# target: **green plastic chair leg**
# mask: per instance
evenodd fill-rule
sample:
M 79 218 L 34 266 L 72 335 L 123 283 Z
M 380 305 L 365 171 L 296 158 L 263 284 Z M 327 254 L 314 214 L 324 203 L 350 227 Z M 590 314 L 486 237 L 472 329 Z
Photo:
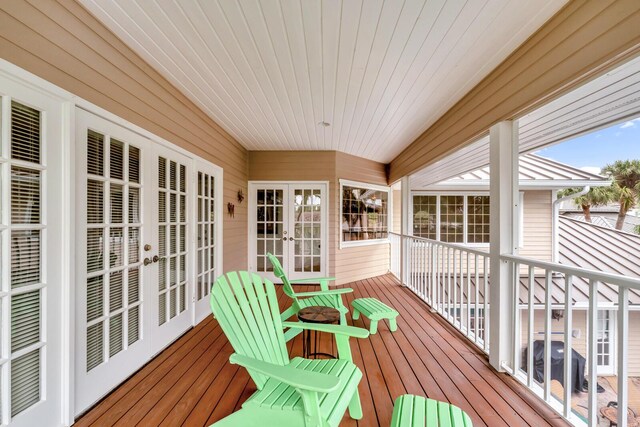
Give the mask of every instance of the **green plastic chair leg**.
M 395 332 L 397 329 L 397 323 L 396 318 L 391 318 L 393 319 L 389 319 L 389 327 L 390 331 Z
M 360 316 L 360 312 L 356 309 L 355 308 L 352 315 L 352 319 L 354 320 L 358 320 Z
M 359 396 L 358 390 L 356 389 L 352 397 L 348 407 L 349 415 L 352 418 L 358 420 L 362 419 L 363 413 Z
M 377 325 L 378 321 L 376 320 L 371 320 L 370 323 L 370 334 L 376 334 L 377 330 Z
M 340 315 L 340 325 L 347 325 L 346 314 L 341 312 Z

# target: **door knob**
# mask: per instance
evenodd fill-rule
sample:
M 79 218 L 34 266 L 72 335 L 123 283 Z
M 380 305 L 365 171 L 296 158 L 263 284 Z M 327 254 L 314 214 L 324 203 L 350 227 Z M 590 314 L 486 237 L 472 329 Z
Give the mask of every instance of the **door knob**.
M 292 237 L 290 237 L 289 240 L 292 241 L 295 239 Z
M 283 241 L 287 241 L 287 237 L 286 236 L 282 238 Z
M 151 246 L 150 244 L 145 244 L 144 247 L 144 251 L 150 251 L 152 247 Z
M 144 266 L 147 266 L 153 262 L 150 258 L 146 257 L 143 261 Z
M 152 260 L 154 263 L 158 262 L 160 258 L 159 257 L 158 255 L 154 255 L 152 259 Z

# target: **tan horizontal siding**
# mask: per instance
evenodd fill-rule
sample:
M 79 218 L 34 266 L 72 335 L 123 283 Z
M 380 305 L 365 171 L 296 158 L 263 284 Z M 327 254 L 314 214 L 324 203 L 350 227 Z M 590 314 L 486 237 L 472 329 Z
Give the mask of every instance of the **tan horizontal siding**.
M 375 184 L 386 184 L 385 166 L 383 164 L 343 153 L 332 151 L 253 151 L 248 154 L 249 180 L 254 181 L 329 181 L 329 189 L 328 248 L 329 246 L 328 274 L 337 277 L 338 284 L 386 273 L 389 268 L 389 252 L 388 245 L 380 245 L 340 249 L 340 191 L 339 178 Z
M 334 229 L 334 235 L 337 243 L 336 248 L 336 260 L 335 275 L 339 284 L 362 279 L 386 273 L 389 271 L 389 244 L 380 244 L 345 248 L 339 249 L 340 235 L 340 229 L 337 225 L 342 223 L 340 216 L 340 209 L 336 209 L 335 216 L 336 225 Z M 385 165 L 377 162 L 338 152 L 336 166 L 337 182 L 334 193 L 335 205 L 339 207 L 340 199 L 340 191 L 339 180 L 344 179 L 379 185 L 387 185 Z
M 631 311 L 629 314 L 629 328 L 628 353 L 629 357 L 628 362 L 629 376 L 640 377 L 640 312 L 636 311 Z
M 234 201 L 237 190 L 246 188 L 247 176 L 247 151 L 200 109 L 75 1 L 67 0 L 40 0 L 36 1 L 12 0 L 0 4 L 0 57 L 104 109 L 218 165 L 224 169 L 224 201 Z M 236 204 L 234 219 L 224 214 L 224 270 L 246 269 L 247 238 L 246 204 Z
M 486 133 L 492 125 L 502 120 L 513 119 L 569 91 L 634 56 L 640 51 L 640 3 L 636 0 L 604 0 L 600 1 L 571 1 L 544 25 L 391 162 L 389 182 L 393 182 L 430 164 Z
M 392 190 L 393 214 L 393 219 L 392 217 L 393 222 L 392 231 L 396 233 L 401 233 L 402 209 L 402 199 L 401 190 Z
M 249 181 L 328 181 L 329 198 L 328 207 L 328 247 L 327 274 L 333 277 L 334 273 L 336 245 L 336 235 L 335 231 L 336 225 L 336 206 L 334 194 L 336 183 L 336 151 L 249 151 Z
M 552 192 L 548 190 L 542 190 L 538 191 L 527 191 L 524 193 L 523 220 L 523 246 L 520 250 L 520 255 L 545 261 L 551 261 L 552 255 Z

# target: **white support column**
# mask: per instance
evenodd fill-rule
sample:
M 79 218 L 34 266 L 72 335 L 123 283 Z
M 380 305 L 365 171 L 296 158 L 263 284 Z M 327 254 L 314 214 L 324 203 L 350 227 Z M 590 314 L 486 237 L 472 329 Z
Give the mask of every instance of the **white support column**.
M 401 255 L 400 259 L 401 273 L 401 284 L 404 286 L 407 280 L 408 266 L 409 257 L 407 252 L 408 246 L 408 240 L 403 236 L 410 235 L 410 225 L 412 206 L 411 202 L 410 181 L 410 177 L 406 176 L 401 179 L 401 236 L 400 247 Z
M 514 274 L 508 264 L 500 261 L 500 254 L 518 254 L 519 230 L 518 205 L 520 201 L 518 186 L 518 124 L 513 121 L 504 121 L 492 126 L 490 130 L 490 288 L 489 296 L 490 332 L 490 363 L 496 370 L 504 370 L 502 364 L 508 362 L 511 358 L 513 334 L 513 306 L 512 295 Z

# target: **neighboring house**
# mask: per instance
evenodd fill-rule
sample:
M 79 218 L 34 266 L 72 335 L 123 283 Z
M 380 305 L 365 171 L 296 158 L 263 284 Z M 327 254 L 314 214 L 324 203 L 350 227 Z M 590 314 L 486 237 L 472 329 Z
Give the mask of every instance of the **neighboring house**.
M 554 217 L 554 203 L 557 191 L 564 188 L 611 185 L 607 179 L 537 155 L 529 154 L 520 157 L 520 188 L 521 200 L 520 221 L 521 225 L 520 254 L 546 261 L 553 259 L 554 235 L 558 249 L 557 261 L 564 264 L 625 275 L 640 277 L 640 236 L 562 216 Z M 464 244 L 488 249 L 489 235 L 489 169 L 485 168 L 434 185 L 412 190 L 413 207 L 411 227 L 414 235 L 441 241 Z M 616 371 L 615 336 L 617 305 L 617 291 L 603 283 L 599 290 L 598 374 L 613 375 Z M 587 316 L 589 289 L 586 281 L 574 280 L 573 297 L 574 301 L 573 328 L 573 348 L 581 354 L 587 356 Z M 564 276 L 553 276 L 552 297 L 556 320 L 552 320 L 552 339 L 562 340 L 564 295 Z M 534 287 L 534 340 L 544 339 L 544 320 L 545 276 L 536 274 Z M 629 354 L 640 354 L 640 293 L 631 292 Z M 528 329 L 528 296 L 530 287 L 527 275 L 523 269 L 520 280 L 520 301 L 522 309 L 521 322 L 523 353 L 527 345 Z M 640 376 L 640 358 L 630 357 L 629 362 L 629 375 Z M 479 298 L 484 299 L 483 283 L 479 283 Z M 476 304 L 471 291 L 471 305 Z
M 412 193 L 413 205 L 411 229 L 414 235 L 441 241 L 489 247 L 489 168 L 487 167 L 436 184 L 421 186 L 419 175 L 412 179 Z M 519 170 L 519 183 L 521 200 L 520 221 L 521 225 L 520 248 L 520 255 L 546 261 L 553 260 L 553 221 L 553 203 L 556 198 L 556 193 L 559 189 L 586 186 L 606 186 L 611 185 L 607 178 L 586 172 L 565 164 L 533 154 L 520 155 Z
M 614 203 L 603 206 L 591 207 L 591 222 L 594 224 L 615 229 L 620 204 Z M 560 213 L 565 216 L 584 221 L 584 214 L 581 208 L 576 207 L 572 201 L 568 203 L 563 203 L 560 208 Z M 635 216 L 631 210 L 626 216 L 622 231 L 635 234 L 635 228 L 640 225 L 640 216 Z

